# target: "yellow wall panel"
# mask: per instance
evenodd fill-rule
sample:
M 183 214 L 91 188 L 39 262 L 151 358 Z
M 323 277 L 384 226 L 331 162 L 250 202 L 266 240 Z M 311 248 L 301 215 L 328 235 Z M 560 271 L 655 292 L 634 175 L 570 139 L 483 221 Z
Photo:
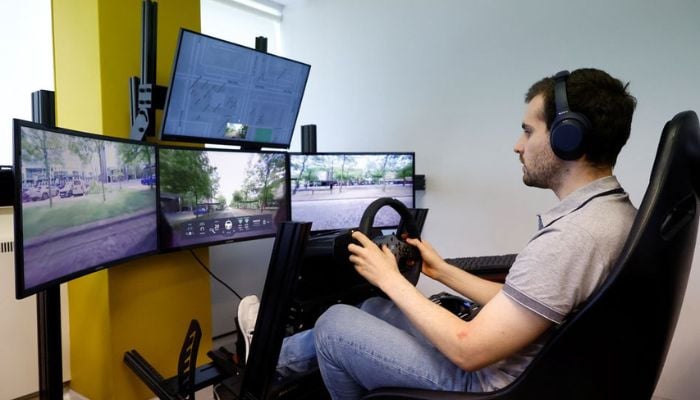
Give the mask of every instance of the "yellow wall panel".
M 52 2 L 55 82 L 56 102 L 56 124 L 61 127 L 97 133 L 101 133 L 102 126 L 100 73 L 98 16 L 98 3 L 94 0 L 61 0 Z
M 72 388 L 90 399 L 146 399 L 154 396 L 122 361 L 124 352 L 135 348 L 166 377 L 175 374 L 178 354 L 190 319 L 197 319 L 202 327 L 203 335 L 198 359 L 200 364 L 206 362 L 206 351 L 211 348 L 211 312 L 209 278 L 187 251 L 137 259 L 79 279 L 69 283 L 69 290 Z M 129 136 L 129 77 L 140 75 L 142 0 L 53 0 L 53 18 L 57 124 L 63 127 L 125 138 Z M 200 31 L 199 0 L 163 0 L 158 3 L 157 83 L 164 85 L 168 83 L 179 27 Z M 208 249 L 201 249 L 196 251 L 203 262 L 208 263 Z

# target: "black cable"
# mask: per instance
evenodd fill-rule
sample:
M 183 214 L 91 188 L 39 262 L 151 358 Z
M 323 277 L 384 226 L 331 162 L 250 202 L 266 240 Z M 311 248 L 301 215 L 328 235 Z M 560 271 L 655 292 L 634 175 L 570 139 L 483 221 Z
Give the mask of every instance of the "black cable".
M 211 271 L 196 255 L 192 249 L 188 250 L 204 270 L 205 269 L 209 274 L 209 275 L 225 287 L 241 300 L 242 300 L 242 297 L 231 287 L 214 274 Z

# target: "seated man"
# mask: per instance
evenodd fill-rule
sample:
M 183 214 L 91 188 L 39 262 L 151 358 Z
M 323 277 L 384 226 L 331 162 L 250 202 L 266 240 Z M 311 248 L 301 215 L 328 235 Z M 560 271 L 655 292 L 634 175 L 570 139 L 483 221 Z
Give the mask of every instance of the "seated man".
M 425 297 L 399 273 L 395 258 L 386 248 L 381 249 L 360 232 L 352 234 L 359 243 L 349 245 L 350 260 L 361 275 L 389 297 L 368 299 L 359 308 L 343 305 L 332 306 L 319 318 L 314 328 L 285 339 L 278 366 L 280 370 L 298 370 L 317 360 L 325 384 L 333 399 L 356 399 L 371 389 L 389 386 L 458 391 L 491 391 L 508 385 L 525 369 L 547 339 L 551 328 L 560 323 L 603 282 L 622 248 L 634 218 L 636 210 L 612 173 L 619 152 L 628 139 L 636 101 L 620 81 L 599 70 L 582 69 L 541 79 L 528 90 L 521 135 L 514 148 L 523 166 L 523 182 L 529 186 L 551 189 L 560 201 L 554 208 L 538 216 L 539 229 L 518 256 L 503 284 L 487 281 L 446 263 L 426 240 L 407 239 L 420 250 L 423 260 L 423 273 L 482 305 L 481 312 L 471 321 L 465 322 Z

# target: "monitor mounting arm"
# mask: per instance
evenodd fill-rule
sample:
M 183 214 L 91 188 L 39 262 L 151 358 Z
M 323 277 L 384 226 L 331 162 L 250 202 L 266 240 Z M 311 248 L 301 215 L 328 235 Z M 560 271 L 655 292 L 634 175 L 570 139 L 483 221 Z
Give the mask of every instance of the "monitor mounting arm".
M 153 136 L 155 129 L 155 110 L 164 108 L 167 87 L 156 85 L 157 3 L 150 0 L 143 0 L 142 7 L 141 60 L 141 76 L 129 78 L 130 94 L 130 113 L 131 123 L 130 138 L 136 140 L 142 140 L 147 136 Z

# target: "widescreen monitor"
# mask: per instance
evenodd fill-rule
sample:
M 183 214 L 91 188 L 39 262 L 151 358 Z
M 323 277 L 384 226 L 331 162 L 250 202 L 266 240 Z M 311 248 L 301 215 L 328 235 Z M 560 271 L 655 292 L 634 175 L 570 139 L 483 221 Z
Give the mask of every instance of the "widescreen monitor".
M 51 127 L 14 119 L 15 230 L 16 256 L 16 294 L 19 299 L 44 289 L 131 258 L 157 252 L 157 202 L 155 182 L 155 147 L 149 144 Z
M 161 138 L 170 140 L 237 145 L 250 148 L 288 148 L 291 140 L 310 69 L 309 65 L 187 30 L 181 29 L 163 116 Z
M 288 219 L 289 210 L 287 152 L 253 152 L 233 150 L 172 147 L 158 147 L 161 250 L 170 250 L 209 245 L 274 236 L 280 223 Z
M 314 232 L 357 228 L 366 207 L 373 201 L 381 197 L 390 197 L 398 199 L 410 208 L 414 207 L 415 193 L 413 183 L 415 167 L 415 153 L 340 153 L 290 154 L 291 202 L 291 218 L 296 221 L 310 221 Z M 374 228 L 394 228 L 399 225 L 400 217 L 398 213 L 389 207 L 384 207 L 375 215 Z

